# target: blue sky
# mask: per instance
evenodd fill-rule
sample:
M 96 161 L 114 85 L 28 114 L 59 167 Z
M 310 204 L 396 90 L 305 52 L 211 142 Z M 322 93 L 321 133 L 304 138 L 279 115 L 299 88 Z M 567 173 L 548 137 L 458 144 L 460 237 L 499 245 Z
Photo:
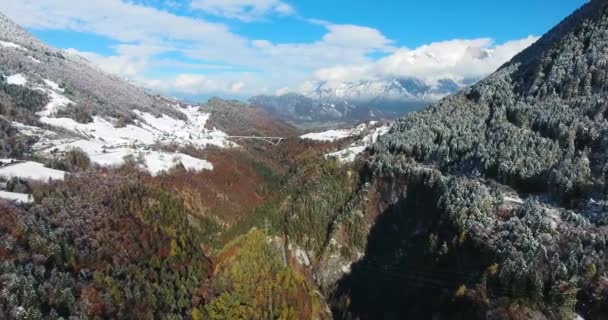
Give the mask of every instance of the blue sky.
M 321 82 L 334 83 L 367 79 L 414 77 L 430 82 L 443 78 L 461 79 L 486 76 L 587 1 L 577 0 L 550 1 L 542 0 L 483 1 L 479 0 L 446 1 L 442 0 L 325 0 L 102 0 L 76 1 L 68 0 L 4 0 L 2 11 L 47 43 L 84 56 L 108 72 L 116 74 L 154 90 L 180 97 L 201 98 L 216 95 L 241 98 L 260 93 L 305 92 Z

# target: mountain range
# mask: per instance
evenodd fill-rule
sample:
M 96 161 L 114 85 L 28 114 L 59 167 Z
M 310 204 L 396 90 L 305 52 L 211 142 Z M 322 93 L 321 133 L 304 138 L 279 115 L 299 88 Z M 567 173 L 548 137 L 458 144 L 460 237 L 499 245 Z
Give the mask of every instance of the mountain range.
M 346 82 L 336 83 L 323 82 L 318 84 L 315 89 L 303 94 L 289 93 L 277 96 L 255 96 L 248 101 L 253 105 L 260 107 L 281 119 L 298 124 L 332 122 L 354 123 L 385 119 L 393 119 L 410 112 L 419 110 L 448 95 L 456 92 L 473 83 L 473 80 L 459 82 L 451 79 L 442 79 L 433 84 L 414 78 L 405 79 L 377 80 L 364 80 L 356 82 Z

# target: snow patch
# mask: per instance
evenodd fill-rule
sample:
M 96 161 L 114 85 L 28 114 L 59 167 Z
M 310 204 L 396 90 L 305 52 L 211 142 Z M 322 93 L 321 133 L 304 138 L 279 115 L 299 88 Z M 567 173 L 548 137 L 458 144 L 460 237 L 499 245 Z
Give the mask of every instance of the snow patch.
M 171 153 L 147 150 L 152 144 L 169 142 L 188 143 L 201 147 L 208 145 L 214 145 L 223 148 L 231 143 L 224 138 L 225 134 L 212 131 L 205 134 L 205 130 L 189 127 L 183 122 L 164 116 L 160 118 L 156 118 L 150 115 L 145 115 L 146 119 L 152 122 L 154 126 L 140 122 L 140 126 L 134 125 L 128 125 L 122 128 L 115 128 L 113 124 L 107 120 L 100 117 L 94 117 L 92 123 L 82 124 L 68 118 L 53 118 L 45 117 L 40 120 L 47 124 L 69 130 L 83 136 L 83 139 L 63 143 L 59 142 L 45 151 L 49 153 L 55 151 L 66 152 L 76 147 L 87 153 L 92 162 L 104 166 L 118 166 L 124 164 L 126 156 L 132 156 L 137 160 L 141 160 L 143 166 L 153 175 L 170 169 L 181 163 L 185 169 L 197 171 L 204 170 L 212 170 L 213 166 L 207 161 L 179 153 Z
M 36 114 L 41 117 L 41 122 L 45 123 L 45 120 L 49 117 L 55 114 L 60 109 L 65 107 L 70 104 L 74 104 L 74 102 L 62 95 L 56 92 L 51 90 L 47 90 L 43 89 L 45 91 L 49 94 L 49 103 L 45 106 L 43 110 Z
M 322 132 L 314 133 L 309 133 L 301 136 L 300 138 L 305 139 L 316 141 L 332 142 L 354 136 L 359 134 L 363 132 L 367 128 L 368 124 L 362 124 L 354 128 L 348 129 L 344 129 L 330 130 Z
M 27 82 L 27 81 L 26 77 L 22 74 L 15 74 L 6 78 L 6 82 L 9 84 L 24 86 Z
M 187 170 L 199 171 L 204 170 L 212 170 L 213 166 L 208 161 L 191 157 L 187 155 L 179 153 L 174 153 L 174 154 L 162 152 L 151 151 L 151 152 L 144 153 L 145 164 L 150 173 L 154 176 L 164 171 L 167 171 L 172 168 L 181 163 Z
M 386 125 L 374 129 L 373 132 L 367 135 L 360 140 L 353 143 L 346 148 L 332 153 L 327 154 L 326 157 L 335 157 L 342 163 L 349 163 L 354 161 L 358 155 L 364 152 L 366 148 L 377 141 L 380 136 L 384 135 L 390 131 L 390 125 Z
M 0 199 L 3 199 L 13 201 L 20 203 L 31 203 L 32 201 L 31 196 L 27 194 L 17 193 L 4 191 L 0 191 Z
M 8 48 L 12 48 L 24 50 L 28 50 L 23 47 L 17 44 L 11 42 L 1 41 L 0 42 L 0 47 Z
M 356 146 L 352 147 L 349 147 L 345 149 L 330 153 L 325 156 L 330 157 L 335 157 L 342 163 L 349 163 L 354 162 L 357 156 L 365 151 L 366 147 L 367 146 Z
M 49 87 L 53 90 L 56 91 L 60 92 L 64 92 L 65 90 L 58 85 L 57 83 L 47 79 L 43 79 L 43 82 Z
M 21 162 L 10 159 L 0 159 L 0 177 L 8 179 L 15 177 L 23 179 L 43 181 L 54 180 L 63 180 L 66 172 L 44 167 L 44 165 L 40 163 L 29 161 L 25 161 Z
M 503 199 L 504 202 L 508 202 L 517 204 L 521 204 L 520 205 L 524 203 L 523 199 L 522 199 L 518 197 L 504 196 Z
M 32 56 L 29 56 L 30 59 L 35 63 L 41 63 L 41 61 L 37 59 Z
M 41 129 L 37 130 L 22 125 L 20 129 L 36 136 L 47 136 L 33 147 L 43 153 L 65 152 L 78 147 L 88 155 L 92 162 L 102 166 L 116 166 L 124 164 L 126 156 L 133 156 L 141 166 L 146 168 L 153 176 L 170 169 L 181 163 L 188 170 L 212 170 L 213 166 L 208 161 L 192 157 L 185 154 L 154 151 L 148 150 L 158 144 L 192 145 L 196 147 L 203 148 L 210 145 L 222 148 L 238 146 L 227 139 L 227 134 L 216 129 L 210 130 L 204 127 L 211 115 L 200 111 L 199 107 L 190 107 L 183 108 L 178 105 L 172 106 L 186 116 L 186 120 L 176 119 L 166 115 L 156 116 L 152 114 L 136 110 L 132 112 L 139 117 L 133 123 L 119 128 L 115 127 L 116 119 L 94 116 L 92 123 L 80 123 L 70 118 L 56 117 L 58 110 L 75 103 L 60 93 L 65 91 L 58 84 L 48 79 L 44 79 L 45 86 L 49 88 L 37 88 L 49 94 L 50 102 L 38 114 L 41 123 L 73 132 L 78 138 L 70 140 L 53 138 Z

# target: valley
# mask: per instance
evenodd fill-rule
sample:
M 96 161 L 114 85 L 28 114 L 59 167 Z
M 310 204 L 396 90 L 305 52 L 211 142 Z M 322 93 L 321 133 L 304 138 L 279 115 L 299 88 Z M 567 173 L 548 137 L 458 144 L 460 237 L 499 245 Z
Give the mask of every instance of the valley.
M 484 79 L 439 77 L 433 81 L 409 78 L 318 83 L 312 92 L 259 95 L 244 101 L 215 98 L 191 104 L 152 92 L 102 70 L 77 54 L 49 46 L 0 13 L 0 319 L 374 319 L 603 320 L 608 316 L 608 0 L 592 0 Z M 420 64 L 435 56 L 413 49 L 409 59 Z M 489 49 L 474 55 L 477 60 L 490 57 L 496 52 Z

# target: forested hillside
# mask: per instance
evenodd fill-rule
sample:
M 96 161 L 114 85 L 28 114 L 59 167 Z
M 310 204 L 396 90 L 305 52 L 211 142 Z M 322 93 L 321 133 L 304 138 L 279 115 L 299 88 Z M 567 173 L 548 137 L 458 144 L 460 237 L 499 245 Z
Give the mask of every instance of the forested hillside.
M 604 319 L 608 313 L 608 275 L 606 170 L 608 166 L 607 72 L 608 40 L 608 1 L 592 1 L 494 74 L 460 94 L 446 98 L 425 111 L 405 117 L 394 125 L 391 131 L 369 150 L 368 181 L 383 194 L 382 213 L 370 230 L 365 256 L 339 284 L 334 303 L 337 316 L 365 319 L 437 318 L 442 319 L 480 318 L 503 319 L 573 319 L 578 312 L 586 319 Z
M 0 202 L 3 217 L 0 221 L 0 281 L 2 292 L 0 299 L 0 319 L 52 319 L 76 316 L 80 318 L 193 319 L 217 319 L 250 318 L 276 319 L 329 318 L 329 313 L 323 297 L 305 272 L 301 271 L 282 237 L 270 236 L 283 234 L 271 230 L 264 218 L 252 224 L 247 215 L 265 199 L 277 194 L 280 182 L 253 172 L 254 176 L 242 176 L 237 179 L 256 179 L 258 184 L 240 186 L 241 195 L 227 195 L 237 207 L 231 207 L 215 193 L 202 198 L 192 198 L 198 192 L 219 192 L 225 190 L 218 177 L 200 176 L 189 179 L 182 178 L 189 172 L 179 169 L 157 178 L 137 169 L 136 164 L 128 164 L 117 170 L 90 170 L 72 174 L 64 181 L 47 184 L 25 183 L 34 194 L 34 204 L 18 205 Z M 226 166 L 225 170 L 248 169 L 247 155 L 228 155 L 226 159 L 244 162 L 238 167 Z M 238 197 L 259 197 L 253 204 Z M 202 179 L 195 186 L 187 183 L 197 179 Z

